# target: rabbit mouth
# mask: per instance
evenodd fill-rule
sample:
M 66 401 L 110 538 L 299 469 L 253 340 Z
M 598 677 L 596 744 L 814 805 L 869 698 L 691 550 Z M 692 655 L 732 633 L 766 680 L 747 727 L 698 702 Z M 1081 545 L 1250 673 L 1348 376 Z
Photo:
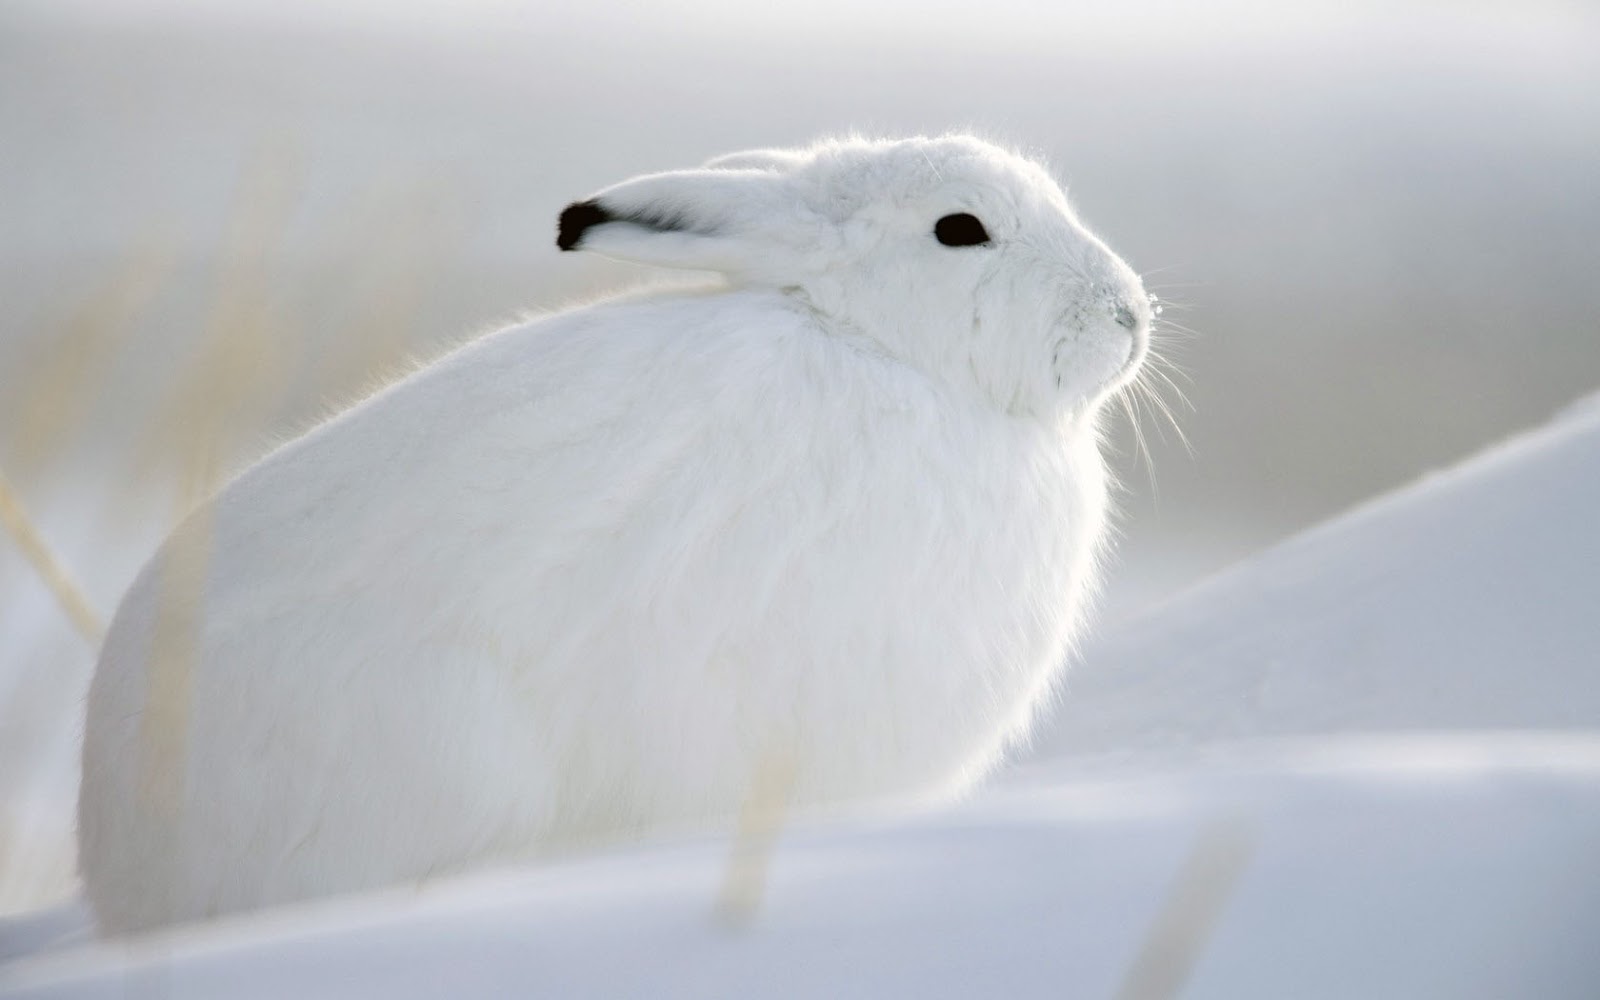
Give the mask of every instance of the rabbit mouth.
M 1112 382 L 1120 387 L 1134 380 L 1149 354 L 1149 337 L 1147 329 L 1134 332 L 1127 360 Z
M 1142 309 L 1129 305 L 1127 301 L 1119 299 L 1110 304 L 1109 311 L 1116 326 L 1126 333 L 1128 345 L 1126 358 L 1107 384 L 1113 389 L 1120 388 L 1132 382 L 1147 358 L 1149 350 L 1152 315 L 1148 309 Z

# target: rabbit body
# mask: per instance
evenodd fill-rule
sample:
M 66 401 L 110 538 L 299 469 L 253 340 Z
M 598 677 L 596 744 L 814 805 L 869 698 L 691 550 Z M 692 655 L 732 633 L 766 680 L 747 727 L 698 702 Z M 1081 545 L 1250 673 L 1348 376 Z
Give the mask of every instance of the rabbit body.
M 121 933 L 324 894 L 390 884 L 736 815 L 763 767 L 775 762 L 790 776 L 787 799 L 799 807 L 887 793 L 950 795 L 980 777 L 1024 731 L 1078 633 L 1104 534 L 1106 481 L 1091 412 L 1083 406 L 1013 413 L 970 385 L 931 374 L 821 310 L 813 296 L 752 281 L 723 288 L 662 292 L 545 317 L 486 336 L 391 386 L 250 467 L 173 535 L 134 584 L 114 619 L 89 696 L 80 821 L 81 866 L 102 929 Z M 173 566 L 186 550 L 203 552 L 204 597 L 178 655 L 168 639 Z M 147 725 L 157 710 L 178 720 L 178 754 L 163 764 Z M 155 680 L 174 654 L 187 658 L 176 694 Z

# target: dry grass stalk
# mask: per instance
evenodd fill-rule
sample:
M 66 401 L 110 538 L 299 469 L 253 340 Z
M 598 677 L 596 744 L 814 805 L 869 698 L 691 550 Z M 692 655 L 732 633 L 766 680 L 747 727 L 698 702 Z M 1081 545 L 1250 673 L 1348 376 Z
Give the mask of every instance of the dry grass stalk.
M 146 469 L 177 456 L 186 489 L 180 500 L 183 510 L 211 493 L 229 458 L 258 433 L 283 392 L 289 377 L 291 352 L 298 342 L 274 321 L 270 289 L 273 257 L 282 240 L 294 207 L 293 171 L 286 152 L 278 151 L 260 155 L 242 180 L 221 253 L 213 303 L 199 349 L 178 378 L 153 426 L 140 465 Z
M 209 509 L 201 507 L 193 513 L 182 531 L 168 543 L 160 569 L 160 591 L 150 649 L 149 687 L 145 712 L 141 719 L 140 745 L 143 751 L 143 792 L 150 803 L 164 810 L 180 810 L 185 797 L 187 765 L 187 734 L 192 695 L 192 682 L 197 664 L 200 629 L 213 535 Z M 211 477 L 202 472 L 196 477 L 202 482 Z
M 110 361 L 134 325 L 134 320 L 148 307 L 165 284 L 174 264 L 173 248 L 168 240 L 151 240 L 143 250 L 131 254 L 98 290 L 79 306 L 19 397 L 12 421 L 13 449 L 21 473 L 25 476 L 61 450 L 66 440 L 78 430 L 91 408 L 93 391 L 104 381 Z
M 344 289 L 352 304 L 352 315 L 328 344 L 315 385 L 324 398 L 345 399 L 364 390 L 399 368 L 413 339 L 425 301 L 432 295 L 445 251 L 445 193 L 428 188 L 390 192 L 371 206 L 371 219 L 360 227 L 347 256 L 363 265 L 344 276 Z
M 1179 995 L 1193 971 L 1254 848 L 1246 830 L 1236 821 L 1219 821 L 1204 830 L 1176 878 L 1116 996 L 1118 1000 L 1171 1000 Z
M 245 180 L 233 215 L 212 315 L 205 331 L 206 344 L 183 375 L 155 435 L 156 452 L 180 456 L 180 514 L 192 510 L 182 531 L 174 536 L 163 553 L 158 604 L 148 666 L 149 694 L 141 726 L 144 791 L 153 806 L 168 810 L 182 809 L 186 797 L 187 735 L 214 535 L 209 508 L 198 504 L 216 490 L 225 466 L 224 457 L 237 449 L 244 434 L 258 429 L 266 411 L 282 394 L 287 368 L 282 340 L 267 318 L 268 265 L 292 207 L 291 184 L 282 163 L 263 162 Z
M 352 304 L 327 357 L 311 359 L 308 323 L 282 323 L 283 291 L 280 250 L 297 198 L 292 158 L 285 144 L 264 148 L 243 176 L 220 253 L 203 338 L 184 369 L 175 374 L 134 462 L 139 473 L 178 471 L 178 516 L 195 512 L 164 554 L 152 640 L 148 710 L 141 722 L 142 780 L 152 806 L 177 811 L 186 806 L 187 738 L 214 535 L 207 511 L 195 505 L 211 495 L 242 450 L 259 446 L 263 432 L 289 398 L 290 380 L 298 377 L 315 395 L 349 395 L 400 360 L 437 272 L 449 200 L 441 189 L 391 191 L 374 202 L 346 255 L 352 273 L 332 286 Z M 123 262 L 77 309 L 4 414 L 7 441 L 21 466 L 32 468 L 50 460 L 82 426 L 119 350 L 171 276 L 176 254 L 168 243 L 153 241 Z M 0 522 L 84 638 L 98 649 L 104 626 L 64 566 L 45 543 L 11 486 L 0 476 Z M 0 861 L 13 862 L 16 845 L 0 843 Z
M 776 842 L 783 824 L 796 777 L 793 760 L 786 756 L 772 756 L 765 759 L 757 768 L 741 813 L 717 903 L 717 914 L 726 925 L 736 928 L 747 927 L 753 920 L 762 900 Z
M 0 521 L 30 566 L 50 590 L 74 627 L 93 648 L 97 650 L 105 629 L 100 618 L 93 609 L 84 593 L 46 543 L 4 475 L 0 473 Z

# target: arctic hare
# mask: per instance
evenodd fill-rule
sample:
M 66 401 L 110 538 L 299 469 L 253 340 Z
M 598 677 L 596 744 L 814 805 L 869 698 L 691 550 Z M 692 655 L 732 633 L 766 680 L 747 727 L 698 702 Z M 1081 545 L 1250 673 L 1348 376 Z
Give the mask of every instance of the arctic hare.
M 1060 188 L 1038 164 L 971 137 L 853 140 L 724 156 L 696 169 L 639 176 L 567 208 L 559 218 L 558 247 L 666 267 L 721 272 L 719 285 L 625 297 L 533 320 L 479 339 L 365 400 L 250 467 L 176 531 L 131 587 L 112 624 L 89 695 L 80 812 L 81 867 L 102 929 L 114 933 L 423 877 L 736 814 L 764 761 L 781 761 L 796 807 L 882 794 L 945 795 L 973 783 L 1025 732 L 1080 630 L 1105 534 L 1107 487 L 1095 424 L 1103 403 L 1131 379 L 1145 357 L 1152 309 L 1136 274 L 1077 221 Z M 203 600 L 176 611 L 162 606 L 170 578 L 202 551 Z

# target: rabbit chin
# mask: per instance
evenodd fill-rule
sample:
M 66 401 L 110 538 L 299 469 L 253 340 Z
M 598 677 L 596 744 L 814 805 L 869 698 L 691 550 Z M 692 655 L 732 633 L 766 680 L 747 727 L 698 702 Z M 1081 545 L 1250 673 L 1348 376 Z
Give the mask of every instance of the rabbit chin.
M 1114 394 L 1135 381 L 1148 355 L 1149 349 L 1149 338 L 1147 334 L 1122 335 L 1128 343 L 1128 349 L 1124 360 L 1117 372 L 1107 383 L 1106 394 Z
M 1057 342 L 1067 345 L 1053 361 L 1057 402 L 1075 413 L 1092 413 L 1135 379 L 1148 351 L 1147 338 L 1117 330 L 1088 333 L 1080 331 Z

